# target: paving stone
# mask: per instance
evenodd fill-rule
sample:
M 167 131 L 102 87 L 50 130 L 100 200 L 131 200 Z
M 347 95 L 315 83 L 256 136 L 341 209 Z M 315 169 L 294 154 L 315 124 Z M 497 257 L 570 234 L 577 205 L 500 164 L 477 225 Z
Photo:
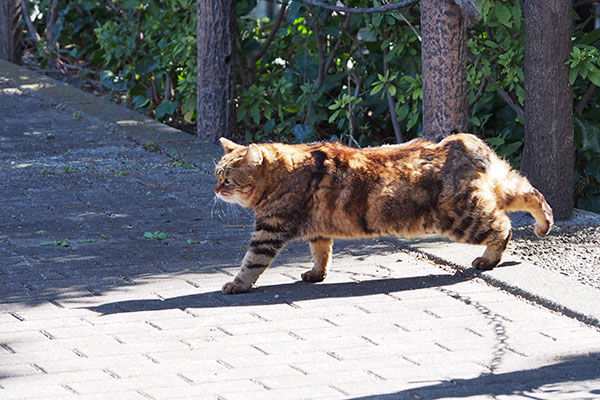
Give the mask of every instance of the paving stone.
M 326 281 L 315 285 L 300 281 L 299 274 L 312 266 L 307 243 L 291 243 L 247 295 L 224 296 L 219 289 L 237 273 L 252 230 L 252 213 L 214 202 L 212 169 L 222 150 L 211 144 L 200 144 L 183 134 L 115 105 L 0 61 L 0 186 L 3 190 L 3 211 L 0 215 L 0 384 L 0 399 L 187 399 L 391 399 L 440 398 L 497 399 L 524 398 L 594 398 L 600 396 L 600 330 L 493 287 L 479 277 L 460 273 L 404 249 L 394 239 L 335 241 L 333 263 Z M 179 143 L 198 168 L 191 170 L 172 166 L 174 143 Z M 159 152 L 149 152 L 126 137 L 134 137 L 143 145 L 158 135 Z M 170 237 L 163 241 L 144 239 L 144 232 L 165 231 Z M 67 239 L 70 247 L 42 246 L 42 242 Z M 71 116 L 81 110 L 81 119 Z

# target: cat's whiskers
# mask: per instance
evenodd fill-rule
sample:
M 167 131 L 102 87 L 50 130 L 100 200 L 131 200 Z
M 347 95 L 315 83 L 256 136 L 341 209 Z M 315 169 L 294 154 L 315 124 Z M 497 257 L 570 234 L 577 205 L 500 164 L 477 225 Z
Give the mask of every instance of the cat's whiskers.
M 211 215 L 211 219 L 215 219 L 214 218 L 215 209 L 220 202 L 220 201 L 217 195 L 215 194 L 213 198 L 211 210 L 210 215 Z M 218 211 L 217 212 L 218 214 Z
M 234 203 L 227 202 L 219 198 L 216 194 L 213 199 L 211 210 L 211 218 L 214 219 L 215 217 L 222 221 L 229 220 L 228 225 L 239 225 L 241 219 L 241 215 L 240 206 Z
M 229 213 L 232 218 L 233 225 L 239 225 L 241 219 L 240 216 L 240 209 L 238 205 L 236 204 L 231 203 L 227 203 L 228 205 Z

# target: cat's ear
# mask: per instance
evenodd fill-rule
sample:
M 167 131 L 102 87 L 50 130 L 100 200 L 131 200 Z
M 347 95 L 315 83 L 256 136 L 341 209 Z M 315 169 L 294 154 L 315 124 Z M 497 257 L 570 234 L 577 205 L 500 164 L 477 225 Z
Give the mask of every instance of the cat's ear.
M 218 140 L 225 151 L 226 154 L 229 153 L 238 148 L 243 147 L 243 146 L 237 144 L 232 141 L 227 139 L 223 137 L 222 137 Z
M 255 144 L 250 144 L 248 147 L 246 154 L 245 159 L 248 165 L 254 166 L 258 166 L 262 164 L 263 160 L 263 156 L 261 151 L 259 147 Z

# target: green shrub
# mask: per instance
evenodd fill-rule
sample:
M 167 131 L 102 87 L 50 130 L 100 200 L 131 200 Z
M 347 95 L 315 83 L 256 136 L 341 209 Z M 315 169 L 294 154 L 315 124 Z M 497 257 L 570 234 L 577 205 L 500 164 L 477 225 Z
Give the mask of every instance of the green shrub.
M 386 14 L 354 14 L 350 17 L 307 5 L 301 1 L 288 1 L 285 17 L 279 26 L 274 19 L 250 17 L 257 0 L 236 0 L 236 99 L 238 140 L 253 141 L 276 140 L 294 142 L 335 139 L 357 147 L 396 141 L 390 114 L 389 91 L 403 138 L 407 140 L 422 135 L 422 93 L 418 6 Z M 50 44 L 42 41 L 37 54 L 43 67 L 57 60 L 75 65 L 83 62 L 80 74 L 95 74 L 103 86 L 135 108 L 151 113 L 157 119 L 192 130 L 196 117 L 196 79 L 195 0 L 62 0 Z M 520 2 L 507 0 L 477 0 L 482 20 L 469 30 L 468 100 L 468 130 L 485 138 L 499 154 L 519 167 L 523 138 L 522 110 L 524 103 L 524 24 Z M 600 211 L 600 90 L 593 90 L 600 82 L 600 29 L 584 32 L 584 23 L 575 15 L 577 22 L 573 35 L 574 50 L 568 63 L 571 69 L 570 80 L 574 87 L 575 139 L 578 148 L 575 181 L 579 207 Z M 52 0 L 27 0 L 39 31 L 44 32 Z M 382 5 L 379 0 L 347 0 L 348 7 L 368 7 Z M 274 40 L 268 42 L 273 30 Z

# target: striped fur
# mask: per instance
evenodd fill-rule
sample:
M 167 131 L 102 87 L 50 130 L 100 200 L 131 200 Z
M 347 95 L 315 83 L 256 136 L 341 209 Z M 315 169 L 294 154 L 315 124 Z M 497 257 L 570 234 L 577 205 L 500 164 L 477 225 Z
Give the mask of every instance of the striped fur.
M 417 140 L 401 145 L 358 150 L 335 143 L 289 145 L 276 143 L 241 146 L 226 139 L 221 139 L 225 154 L 217 165 L 215 173 L 218 182 L 215 191 L 220 199 L 254 209 L 256 218 L 253 236 L 238 275 L 223 287 L 224 293 L 240 293 L 248 290 L 287 242 L 297 239 L 308 239 L 314 262 L 314 268 L 301 276 L 304 281 L 317 282 L 325 278 L 331 259 L 333 238 L 351 238 L 387 235 L 417 236 L 427 233 L 440 233 L 456 241 L 487 246 L 483 255 L 472 262 L 477 269 L 490 269 L 497 265 L 511 237 L 511 223 L 505 212 L 521 210 L 531 213 L 536 220 L 535 232 L 539 237 L 547 234 L 553 223 L 552 211 L 541 193 L 475 136 L 468 134 L 455 134 L 437 144 L 422 140 Z

